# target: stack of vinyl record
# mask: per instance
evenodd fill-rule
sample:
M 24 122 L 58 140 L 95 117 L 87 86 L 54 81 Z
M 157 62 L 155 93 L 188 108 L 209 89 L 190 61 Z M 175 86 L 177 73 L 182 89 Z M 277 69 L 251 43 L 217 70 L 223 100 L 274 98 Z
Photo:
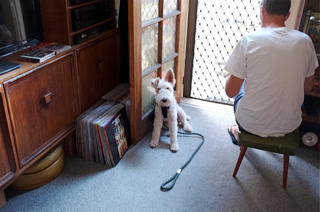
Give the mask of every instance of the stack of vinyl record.
M 116 166 L 131 144 L 129 122 L 127 116 L 127 109 L 122 102 L 127 99 L 128 93 L 128 86 L 121 84 L 108 93 L 99 101 L 87 110 L 76 119 L 76 150 L 78 155 L 86 160 L 92 161 L 111 166 Z
M 125 106 L 129 123 L 130 123 L 130 91 L 129 84 L 123 83 L 121 83 L 101 98 L 105 100 L 117 102 L 122 104 Z

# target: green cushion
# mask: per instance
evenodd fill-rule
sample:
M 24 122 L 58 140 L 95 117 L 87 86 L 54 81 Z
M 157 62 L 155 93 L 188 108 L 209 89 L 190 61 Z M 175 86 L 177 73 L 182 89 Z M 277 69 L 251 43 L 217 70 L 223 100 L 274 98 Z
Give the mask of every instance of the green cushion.
M 299 131 L 298 129 L 291 133 L 284 135 L 286 136 L 278 137 L 266 137 L 266 138 L 255 135 L 252 134 L 245 131 L 239 132 L 239 145 L 241 146 L 245 146 L 258 149 L 289 155 L 295 155 L 297 151 L 299 144 L 300 140 Z

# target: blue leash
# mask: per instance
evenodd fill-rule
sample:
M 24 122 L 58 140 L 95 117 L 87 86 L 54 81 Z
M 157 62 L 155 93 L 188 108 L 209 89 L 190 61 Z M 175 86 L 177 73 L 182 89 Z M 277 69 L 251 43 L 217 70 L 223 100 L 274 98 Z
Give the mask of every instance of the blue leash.
M 198 147 L 194 152 L 188 161 L 179 169 L 177 171 L 171 178 L 162 184 L 161 185 L 160 189 L 162 190 L 160 191 L 167 191 L 171 190 L 174 186 L 177 180 L 180 175 L 181 171 L 189 164 L 195 155 L 203 144 L 205 140 L 204 136 L 198 133 L 188 133 L 178 132 L 179 134 L 192 135 L 197 135 L 201 137 L 202 139 L 202 141 Z M 172 182 L 171 183 L 171 184 L 168 183 Z M 167 185 L 168 184 L 170 185 Z

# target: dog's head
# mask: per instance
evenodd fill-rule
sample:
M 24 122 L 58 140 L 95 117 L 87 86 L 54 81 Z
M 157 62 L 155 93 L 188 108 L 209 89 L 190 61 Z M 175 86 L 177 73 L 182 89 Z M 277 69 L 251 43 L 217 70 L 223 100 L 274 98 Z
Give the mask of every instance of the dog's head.
M 174 95 L 174 86 L 176 82 L 173 70 L 171 69 L 169 69 L 166 75 L 165 79 L 161 79 L 158 77 L 154 79 L 151 80 L 151 83 L 156 90 L 157 95 L 156 93 L 155 99 L 156 103 L 161 106 L 168 106 L 174 104 L 176 101 Z

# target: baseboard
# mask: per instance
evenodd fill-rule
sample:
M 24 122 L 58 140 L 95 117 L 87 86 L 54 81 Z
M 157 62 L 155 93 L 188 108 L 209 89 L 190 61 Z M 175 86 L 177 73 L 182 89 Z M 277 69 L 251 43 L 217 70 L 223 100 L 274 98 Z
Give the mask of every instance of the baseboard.
M 6 200 L 4 191 L 0 191 L 0 209 L 4 206 L 6 205 Z

